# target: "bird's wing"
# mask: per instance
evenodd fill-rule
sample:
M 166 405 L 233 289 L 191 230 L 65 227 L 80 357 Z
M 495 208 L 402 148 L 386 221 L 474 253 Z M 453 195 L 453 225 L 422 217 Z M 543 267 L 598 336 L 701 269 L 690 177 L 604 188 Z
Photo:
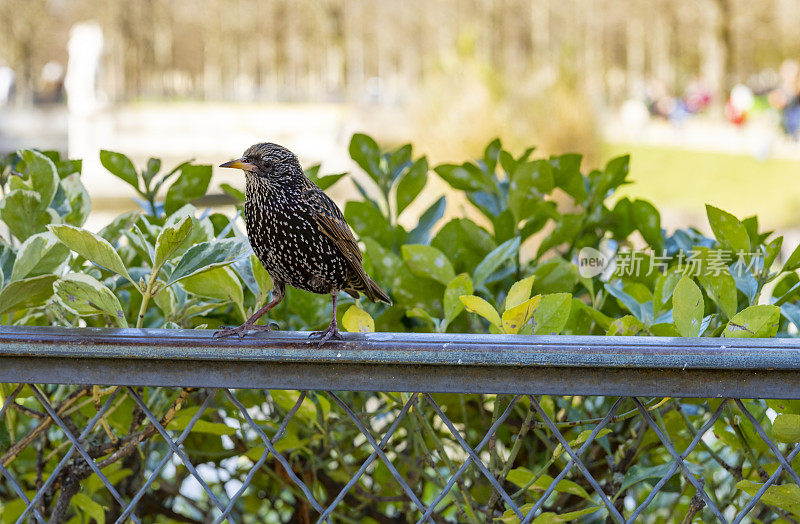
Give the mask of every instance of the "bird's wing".
M 307 189 L 302 194 L 302 199 L 311 207 L 314 218 L 320 231 L 332 240 L 345 258 L 347 264 L 351 270 L 348 276 L 348 285 L 344 290 L 358 298 L 358 291 L 364 292 L 369 299 L 373 301 L 380 300 L 392 304 L 390 297 L 365 272 L 362 265 L 362 255 L 355 238 L 338 207 L 324 192 L 317 188 Z
M 314 218 L 320 231 L 328 237 L 332 239 L 341 252 L 349 262 L 363 272 L 361 265 L 362 261 L 362 256 L 356 240 L 338 207 L 325 193 L 315 188 L 307 190 L 302 193 L 302 198 L 312 208 Z

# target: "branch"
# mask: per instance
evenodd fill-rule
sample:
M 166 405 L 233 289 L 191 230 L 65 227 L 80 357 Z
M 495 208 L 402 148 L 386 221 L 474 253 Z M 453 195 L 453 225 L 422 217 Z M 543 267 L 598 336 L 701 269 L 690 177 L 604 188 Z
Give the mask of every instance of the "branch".
M 38 424 L 33 430 L 20 440 L 9 448 L 9 450 L 0 458 L 0 462 L 6 467 L 16 458 L 18 454 L 31 444 L 39 435 L 45 431 L 52 425 L 53 421 L 49 416 Z M 83 386 L 73 392 L 55 408 L 56 413 L 60 415 L 79 400 L 78 399 L 88 394 L 92 386 Z

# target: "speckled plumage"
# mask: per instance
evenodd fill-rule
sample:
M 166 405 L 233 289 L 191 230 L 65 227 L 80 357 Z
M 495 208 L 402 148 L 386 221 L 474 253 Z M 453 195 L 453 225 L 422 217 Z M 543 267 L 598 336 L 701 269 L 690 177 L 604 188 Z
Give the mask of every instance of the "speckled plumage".
M 285 284 L 316 293 L 333 295 L 334 315 L 330 328 L 322 333 L 323 341 L 332 336 L 339 336 L 336 324 L 336 297 L 339 291 L 344 291 L 357 298 L 362 291 L 370 300 L 391 303 L 389 296 L 363 271 L 361 254 L 355 239 L 340 210 L 332 200 L 306 177 L 295 155 L 285 148 L 274 143 L 261 143 L 248 148 L 241 159 L 222 165 L 244 169 L 246 174 L 245 224 L 252 248 L 275 282 L 272 302 L 266 306 L 239 328 L 217 333 L 224 335 L 236 333 L 241 334 L 254 326 L 254 321 L 281 300 Z

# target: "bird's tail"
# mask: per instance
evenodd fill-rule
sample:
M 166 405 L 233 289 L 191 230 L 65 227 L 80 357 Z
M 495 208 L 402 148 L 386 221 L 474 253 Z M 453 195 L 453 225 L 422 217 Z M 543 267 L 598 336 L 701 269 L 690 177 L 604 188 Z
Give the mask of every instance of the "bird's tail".
M 365 274 L 366 278 L 365 280 L 366 288 L 364 291 L 367 297 L 373 302 L 380 301 L 384 302 L 390 305 L 393 303 L 387 293 L 370 277 Z

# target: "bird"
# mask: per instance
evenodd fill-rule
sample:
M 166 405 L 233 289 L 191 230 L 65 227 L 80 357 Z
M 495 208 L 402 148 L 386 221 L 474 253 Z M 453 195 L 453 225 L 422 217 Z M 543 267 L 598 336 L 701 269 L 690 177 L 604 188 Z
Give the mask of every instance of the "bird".
M 337 323 L 337 303 L 339 291 L 344 291 L 356 299 L 362 293 L 373 302 L 380 301 L 391 305 L 391 298 L 364 270 L 360 248 L 339 207 L 306 176 L 296 155 L 286 148 L 270 141 L 253 145 L 246 150 L 241 158 L 223 163 L 219 167 L 241 169 L 245 175 L 245 196 L 244 215 L 248 239 L 257 258 L 273 279 L 272 299 L 252 315 L 241 326 L 224 328 L 215 332 L 214 336 L 228 336 L 236 334 L 241 338 L 251 331 L 269 331 L 272 325 L 255 325 L 258 319 L 279 304 L 284 297 L 286 285 L 319 294 L 328 294 L 332 296 L 333 316 L 327 329 L 309 334 L 311 338 L 320 337 L 319 347 L 332 338 L 341 339 Z

